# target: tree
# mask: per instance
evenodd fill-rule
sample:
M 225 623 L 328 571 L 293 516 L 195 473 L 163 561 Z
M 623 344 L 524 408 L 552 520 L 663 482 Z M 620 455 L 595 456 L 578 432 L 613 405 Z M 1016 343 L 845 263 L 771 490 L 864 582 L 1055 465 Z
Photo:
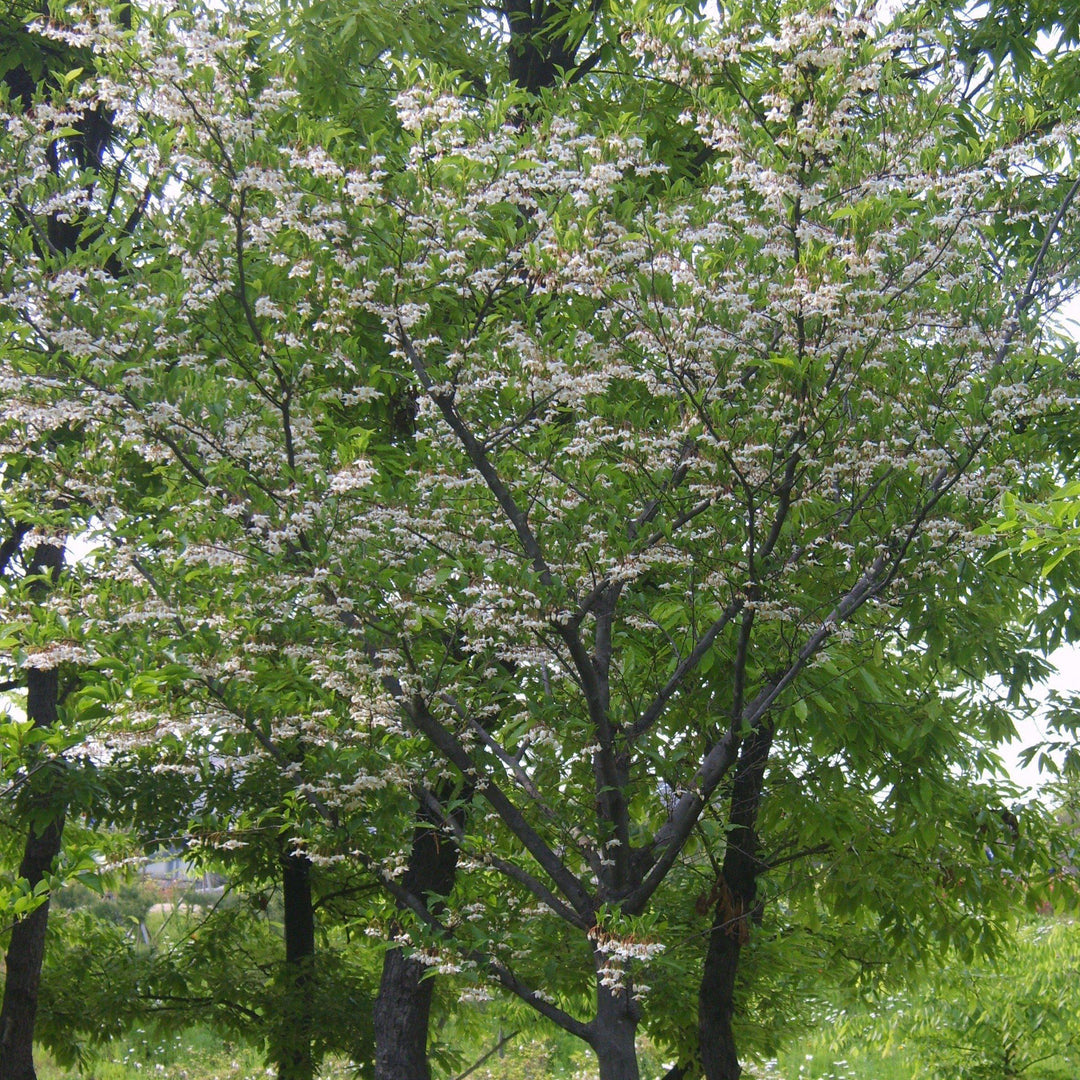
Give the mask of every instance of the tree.
M 31 251 L 6 284 L 12 390 L 44 416 L 80 398 L 83 442 L 70 476 L 105 526 L 109 572 L 83 601 L 94 636 L 136 619 L 172 652 L 178 701 L 214 703 L 213 722 L 248 744 L 292 792 L 272 809 L 295 857 L 362 865 L 401 907 L 393 919 L 436 970 L 468 964 L 595 1048 L 603 1078 L 635 1077 L 643 972 L 668 943 L 660 898 L 697 861 L 705 811 L 719 816 L 706 852 L 719 856 L 698 1030 L 708 1076 L 738 1075 L 731 1030 L 732 982 L 757 909 L 758 825 L 769 761 L 792 769 L 808 746 L 868 792 L 889 788 L 895 829 L 918 793 L 956 787 L 951 742 L 907 779 L 908 751 L 934 724 L 893 746 L 879 717 L 852 712 L 834 724 L 821 681 L 851 685 L 856 665 L 898 669 L 902 647 L 940 661 L 927 613 L 943 602 L 975 609 L 980 598 L 965 572 L 978 520 L 1034 444 L 1012 421 L 1055 407 L 1055 367 L 1036 369 L 1034 315 L 1069 289 L 1070 193 L 1054 182 L 1070 144 L 1015 115 L 989 135 L 965 124 L 963 86 L 934 51 L 844 12 L 825 9 L 759 24 L 736 12 L 714 37 L 684 22 L 631 33 L 646 70 L 686 95 L 685 141 L 704 144 L 699 183 L 671 182 L 630 118 L 593 130 L 571 87 L 524 131 L 522 92 L 478 97 L 438 75 L 397 95 L 397 124 L 361 148 L 291 108 L 291 89 L 250 52 L 241 24 L 146 20 L 132 36 L 104 22 L 93 30 L 105 72 L 91 93 L 130 102 L 131 171 L 173 186 L 150 206 L 153 236 L 121 280 L 79 264 L 57 277 Z M 426 896 L 402 873 L 410 854 L 370 822 L 394 820 L 417 793 L 433 833 L 473 860 L 449 898 Z M 46 137 L 25 125 L 9 131 L 5 162 L 36 160 Z M 275 668 L 314 690 L 274 716 Z M 51 180 L 10 166 L 5 182 L 29 206 Z M 505 920 L 532 904 L 532 950 Z M 385 414 L 413 410 L 410 439 L 396 438 Z M 482 934 L 459 912 L 474 902 L 493 915 Z M 123 688 L 129 666 L 103 658 L 97 668 Z M 113 695 L 117 728 L 134 705 L 122 688 Z M 122 192 L 108 212 L 125 221 L 133 194 Z
M 17 878 L 35 900 L 29 907 L 20 903 L 5 959 L 6 978 L 0 1016 L 0 1078 L 33 1080 L 32 1043 L 48 913 L 48 879 L 60 854 L 71 783 L 64 778 L 66 761 L 51 736 L 58 726 L 63 701 L 73 687 L 61 688 L 60 673 L 67 649 L 63 641 L 51 640 L 34 649 L 23 639 L 23 678 L 5 680 L 7 689 L 26 688 L 26 717 L 31 727 L 30 750 L 25 761 L 19 810 L 26 822 L 27 836 Z M 96 101 L 66 116 L 62 134 L 54 118 L 48 119 L 53 95 L 78 56 L 77 48 L 43 48 L 21 24 L 27 13 L 21 4 L 13 4 L 0 21 L 3 85 L 18 119 L 37 111 L 49 131 L 43 166 L 56 181 L 70 169 L 80 170 L 91 190 L 102 180 L 111 137 L 112 110 Z M 64 513 L 54 513 L 56 502 L 32 500 L 21 505 L 17 496 L 12 501 L 13 515 L 5 514 L 0 561 L 0 577 L 14 578 L 13 568 L 21 562 L 22 576 L 7 590 L 32 602 L 20 612 L 34 627 L 26 636 L 31 642 L 42 624 L 55 634 L 58 620 L 46 609 L 51 591 L 58 585 L 65 558 Z M 86 215 L 68 207 L 52 206 L 32 220 L 17 201 L 7 209 L 31 234 L 35 254 L 57 268 L 86 244 L 86 230 L 93 228 Z M 18 489 L 26 454 L 48 457 L 62 454 L 67 435 L 62 426 L 39 427 L 32 417 L 17 417 L 27 425 L 6 448 L 1 480 Z M 127 226 L 134 227 L 142 210 L 135 208 Z M 66 740 L 62 734 L 57 744 L 63 749 Z M 33 548 L 28 557 L 23 545 Z

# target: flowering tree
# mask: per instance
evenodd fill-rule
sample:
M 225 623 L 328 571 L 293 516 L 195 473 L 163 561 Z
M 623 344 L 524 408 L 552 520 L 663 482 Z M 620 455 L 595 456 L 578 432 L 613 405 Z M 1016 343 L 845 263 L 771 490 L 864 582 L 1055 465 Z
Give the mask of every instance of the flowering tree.
M 534 16 L 520 11 L 512 23 L 509 36 L 510 76 L 533 95 L 556 80 L 557 71 L 552 58 L 557 58 L 559 76 L 572 74 L 564 70 L 578 50 L 594 48 L 591 17 L 580 18 L 569 6 Z M 382 1040 L 377 1065 L 387 1075 L 400 1076 L 404 1070 L 426 1075 L 425 1049 L 428 1006 L 432 983 L 423 965 L 392 948 L 387 954 L 381 997 L 393 1002 L 388 1008 L 414 1016 L 411 1025 L 403 1024 L 401 1015 L 379 1030 L 402 1033 L 396 1040 Z M 295 36 L 300 48 L 296 65 L 300 86 L 314 87 L 322 107 L 331 95 L 329 79 L 319 79 L 320 64 L 328 63 L 322 55 L 328 41 L 336 41 L 354 64 L 359 35 L 371 57 L 366 63 L 379 62 L 387 46 L 377 21 L 353 15 L 343 27 L 332 9 L 323 10 L 317 4 L 304 12 Z M 281 856 L 286 909 L 286 955 L 300 982 L 308 984 L 310 976 L 298 973 L 310 962 L 314 939 L 309 862 L 303 854 Z M 455 13 L 429 10 L 395 29 L 394 47 L 415 55 L 438 55 L 457 68 L 470 50 L 453 46 L 460 37 L 451 27 L 468 19 L 467 8 Z M 419 828 L 409 862 L 411 885 L 422 893 L 433 887 L 442 892 L 453 879 L 453 845 L 440 845 L 435 833 L 427 826 Z M 133 207 L 126 232 L 138 221 L 154 186 L 124 170 L 128 160 L 117 155 L 116 182 L 108 208 L 112 210 L 121 185 L 133 180 L 132 190 L 124 193 Z M 368 94 L 358 110 L 340 101 L 336 123 L 345 112 L 358 119 L 360 127 L 385 119 L 387 95 Z M 92 37 L 76 35 L 74 41 L 45 43 L 15 26 L 11 32 L 30 45 L 22 51 L 31 58 L 56 50 L 65 54 L 90 43 Z M 232 711 L 231 721 L 250 724 L 252 714 L 260 710 L 248 700 L 242 708 L 222 702 L 219 687 L 213 687 L 214 707 Z M 488 34 L 486 46 L 471 51 L 475 53 L 464 66 L 475 71 L 495 61 Z M 202 806 L 202 834 L 212 833 L 205 824 L 208 787 L 201 785 L 190 791 L 187 807 Z M 290 1064 L 283 1065 L 289 1075 L 307 1075 L 312 1067 L 311 1056 L 301 1049 Z M 239 744 L 231 746 L 239 768 L 246 770 L 241 790 L 250 787 L 253 775 L 249 756 Z M 283 749 L 262 739 L 262 746 L 279 765 L 297 752 L 295 742 Z M 82 218 L 64 227 L 99 239 L 101 235 Z M 29 102 L 37 68 L 22 74 L 21 91 Z M 229 819 L 233 835 L 226 848 L 247 842 L 236 838 L 247 830 L 236 818 Z M 275 679 L 275 706 L 280 708 L 287 679 Z M 117 251 L 109 250 L 105 261 L 114 272 L 121 262 Z M 143 830 L 162 822 L 155 812 L 138 823 Z M 160 767 L 176 769 L 194 769 L 190 764 L 173 761 Z M 222 742 L 216 744 L 217 773 L 222 773 Z M 393 431 L 398 424 L 392 411 L 390 416 L 381 418 Z M 187 709 L 203 716 L 199 703 L 187 703 Z M 194 744 L 188 744 L 186 758 L 198 756 Z M 594 51 L 586 62 L 591 68 L 600 54 Z M 109 751 L 116 761 L 117 746 L 114 739 Z M 144 804 L 145 798 L 131 800 L 132 807 Z M 485 80 L 478 73 L 473 81 L 482 86 Z M 436 21 L 441 25 L 433 35 L 431 27 Z M 39 115 L 46 130 L 50 120 Z M 111 107 L 101 114 L 113 118 Z M 82 53 L 81 62 L 88 62 L 88 53 Z M 434 858 L 428 850 L 433 848 L 440 853 Z M 298 1018 L 301 1029 L 307 1027 L 302 1017 Z M 135 680 L 146 685 L 145 674 Z M 393 68 L 383 63 L 384 75 Z M 252 738 L 249 730 L 238 739 Z M 144 641 L 143 661 L 149 655 Z M 155 712 L 161 713 L 160 703 L 154 703 Z M 65 148 L 63 139 L 52 145 Z M 443 15 L 449 16 L 450 33 Z
M 68 772 L 64 752 L 80 739 L 58 725 L 60 710 L 72 692 L 70 661 L 82 658 L 82 650 L 54 637 L 64 604 L 55 597 L 46 602 L 58 585 L 65 561 L 65 527 L 77 518 L 47 499 L 5 499 L 0 550 L 0 586 L 22 624 L 17 662 L 5 671 L 4 690 L 25 690 L 25 719 L 5 724 L 3 759 L 5 781 L 26 833 L 10 910 L 15 919 L 5 960 L 6 977 L 0 1019 L 0 1076 L 33 1076 L 31 1049 L 47 918 L 50 882 L 60 852 L 65 816 L 77 786 Z M 4 85 L 12 107 L 20 117 L 32 113 L 42 94 L 46 100 L 77 62 L 78 53 L 63 48 L 53 55 L 37 53 L 32 37 L 20 23 L 28 13 L 15 4 L 2 18 L 5 46 Z M 67 169 L 80 168 L 92 186 L 103 168 L 111 133 L 109 111 L 95 101 L 69 114 L 67 137 L 50 139 L 41 168 L 57 180 Z M 32 425 L 19 433 L 0 470 L 0 482 L 18 489 L 27 456 L 46 457 L 61 450 L 64 432 L 44 432 Z M 71 254 L 84 245 L 84 222 L 54 207 L 37 217 L 35 249 Z M 12 419 L 21 420 L 17 404 Z
M 9 496 L 60 492 L 100 529 L 99 575 L 67 623 L 110 710 L 109 743 L 159 737 L 167 719 L 182 768 L 227 748 L 235 774 L 273 776 L 260 820 L 295 869 L 361 866 L 396 904 L 385 924 L 422 964 L 459 976 L 474 999 L 496 984 L 595 1048 L 603 1080 L 638 1077 L 634 1034 L 651 1007 L 644 980 L 671 942 L 663 916 L 676 878 L 699 861 L 702 835 L 717 866 L 703 902 L 712 919 L 699 994 L 698 1047 L 709 1080 L 738 1076 L 732 1031 L 734 978 L 759 905 L 759 819 L 768 776 L 798 773 L 811 756 L 834 764 L 833 785 L 860 787 L 885 837 L 979 752 L 979 743 L 943 737 L 952 710 L 897 735 L 875 717 L 831 705 L 828 686 L 865 664 L 897 672 L 900 649 L 929 649 L 928 609 L 972 596 L 961 567 L 980 549 L 975 526 L 1026 465 L 1015 417 L 1036 418 L 1062 401 L 1053 364 L 1038 364 L 1037 315 L 1070 291 L 1072 187 L 1058 179 L 1072 152 L 1073 121 L 1046 128 L 1017 113 L 989 133 L 972 127 L 963 78 L 932 45 L 831 5 L 765 25 L 738 11 L 715 28 L 626 27 L 644 71 L 683 97 L 682 130 L 705 149 L 696 184 L 672 180 L 631 119 L 596 125 L 568 91 L 522 125 L 530 100 L 516 91 L 479 100 L 436 74 L 396 95 L 396 126 L 357 146 L 331 124 L 294 111 L 295 90 L 252 50 L 236 16 L 145 17 L 131 33 L 100 16 L 39 33 L 96 51 L 101 75 L 71 88 L 72 103 L 9 115 L 2 158 L 7 245 L 23 257 L 4 267 L 4 391 L 17 408 L 3 429 L 8 460 L 23 452 L 24 431 L 78 430 L 78 452 L 30 461 Z M 84 168 L 43 169 L 57 132 L 88 107 L 107 107 L 124 138 L 126 185 L 89 185 Z M 34 245 L 42 214 L 103 220 L 78 259 Z M 417 850 L 436 839 L 466 871 L 415 881 Z M 159 677 L 140 681 L 134 667 L 148 651 L 163 658 Z M 125 224 L 137 210 L 153 240 L 134 245 Z M 222 850 L 250 840 L 215 830 L 201 840 Z

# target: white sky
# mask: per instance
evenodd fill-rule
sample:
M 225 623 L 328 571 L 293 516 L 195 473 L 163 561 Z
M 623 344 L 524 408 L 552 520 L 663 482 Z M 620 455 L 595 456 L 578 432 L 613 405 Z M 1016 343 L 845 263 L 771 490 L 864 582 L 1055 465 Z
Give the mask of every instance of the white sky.
M 1012 777 L 1017 783 L 1026 787 L 1038 787 L 1056 778 L 1039 771 L 1036 761 L 1026 767 L 1021 765 L 1019 755 L 1024 748 L 1042 741 L 1048 737 L 1059 738 L 1048 732 L 1043 718 L 1036 716 L 1017 724 L 1019 738 L 1000 748 L 1000 753 L 1007 766 Z M 1056 690 L 1064 694 L 1080 694 L 1080 645 L 1067 645 L 1056 651 L 1050 658 L 1059 671 L 1045 683 L 1045 691 Z
M 1036 787 L 1054 778 L 1038 771 L 1037 762 L 1023 768 L 1019 761 L 1019 754 L 1026 747 L 1041 741 L 1049 735 L 1042 719 L 1037 716 L 1018 725 L 1019 738 L 1001 749 L 1002 756 L 1008 765 L 1014 780 L 1021 784 Z M 1080 694 L 1080 644 L 1062 646 L 1049 658 L 1058 671 L 1045 683 L 1045 692 L 1055 690 L 1063 694 Z M 1080 341 L 1080 297 L 1064 305 L 1054 320 L 1075 339 Z M 1062 477 L 1067 483 L 1077 477 Z

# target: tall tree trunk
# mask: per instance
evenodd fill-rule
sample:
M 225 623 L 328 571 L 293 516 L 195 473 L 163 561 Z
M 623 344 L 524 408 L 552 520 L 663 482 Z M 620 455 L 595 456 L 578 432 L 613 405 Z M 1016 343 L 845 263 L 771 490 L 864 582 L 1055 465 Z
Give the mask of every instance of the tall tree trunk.
M 427 1052 L 428 1027 L 434 984 L 433 979 L 424 977 L 429 968 L 407 955 L 401 947 L 393 947 L 386 952 L 379 989 L 374 1008 L 375 1048 L 375 1080 L 430 1080 Z M 430 807 L 422 801 L 418 807 L 409 861 L 403 884 L 414 895 L 426 898 L 430 893 L 443 898 L 452 890 L 456 874 L 458 848 Z M 443 905 L 437 902 L 430 905 L 437 914 Z M 463 811 L 455 811 L 461 821 L 464 817 Z
M 732 1025 L 735 1009 L 735 986 L 741 949 L 748 937 L 750 918 L 755 912 L 757 880 L 762 868 L 758 855 L 756 824 L 762 796 L 764 775 L 775 729 L 769 725 L 756 728 L 743 742 L 731 795 L 730 826 L 720 878 L 715 889 L 715 907 L 699 994 L 699 1045 L 706 1080 L 739 1080 L 741 1070 Z
M 641 1010 L 627 992 L 601 986 L 598 976 L 596 1016 L 591 1026 L 592 1032 L 591 1045 L 597 1057 L 600 1080 L 640 1080 L 635 1038 Z M 603 958 L 598 956 L 598 966 L 603 966 Z
M 316 1071 L 312 1047 L 313 1024 L 312 995 L 314 978 L 315 932 L 309 859 L 300 853 L 282 856 L 282 869 L 285 951 L 285 999 L 278 1038 L 278 1080 L 312 1080 Z
M 33 1040 L 49 907 L 48 899 L 13 927 L 7 955 L 3 1001 L 0 1007 L 0 1080 L 37 1080 L 33 1060 Z M 55 761 L 38 770 L 28 783 L 28 834 L 19 873 L 32 888 L 43 879 L 60 853 L 66 804 L 62 789 L 63 762 Z M 101 106 L 82 111 L 63 143 L 81 169 L 102 172 L 113 133 L 112 112 Z M 27 669 L 27 717 L 37 726 L 52 726 L 58 720 L 59 692 L 58 671 Z M 25 65 L 16 65 L 5 72 L 2 78 L 12 102 L 29 112 L 39 89 L 55 83 L 57 72 L 49 71 L 41 82 Z M 63 543 L 45 541 L 37 545 L 28 573 L 48 577 L 32 587 L 35 595 L 42 599 L 61 572 L 65 556 Z M 46 218 L 46 232 L 52 252 L 73 252 L 80 246 L 85 221 L 55 212 Z M 18 549 L 29 527 L 19 525 L 0 551 L 0 573 Z M 48 163 L 56 176 L 63 168 L 56 142 L 49 147 Z M 130 27 L 130 7 L 124 3 L 118 14 L 122 24 Z M 53 54 L 47 58 L 46 66 L 71 58 Z M 23 28 L 9 45 L 29 43 L 19 40 L 30 33 Z
M 33 1040 L 48 918 L 49 903 L 47 899 L 30 914 L 17 922 L 13 928 L 5 962 L 6 968 L 3 1003 L 0 1013 L 0 1080 L 36 1080 L 33 1058 Z M 59 814 L 40 830 L 31 825 L 18 874 L 33 888 L 48 873 L 61 848 L 63 814 Z
M 37 1080 L 33 1060 L 33 1041 L 49 906 L 48 899 L 13 926 L 6 958 L 6 976 L 0 1015 L 0 1080 Z M 25 809 L 29 821 L 27 838 L 18 873 L 32 889 L 46 877 L 60 852 L 65 809 L 61 762 L 48 761 L 35 768 L 27 783 Z M 56 667 L 45 669 L 27 668 L 27 718 L 37 727 L 52 727 L 58 721 L 59 675 Z M 63 568 L 64 546 L 50 542 L 38 544 L 28 572 L 32 575 L 48 575 L 54 582 Z M 42 598 L 48 587 L 43 580 L 33 590 Z
M 418 961 L 407 956 L 400 947 L 393 947 L 385 955 L 379 989 L 374 1008 L 375 1045 L 376 1051 L 375 1080 L 431 1080 L 427 1057 L 427 1038 L 431 1003 L 434 985 L 433 980 L 423 978 L 427 968 Z

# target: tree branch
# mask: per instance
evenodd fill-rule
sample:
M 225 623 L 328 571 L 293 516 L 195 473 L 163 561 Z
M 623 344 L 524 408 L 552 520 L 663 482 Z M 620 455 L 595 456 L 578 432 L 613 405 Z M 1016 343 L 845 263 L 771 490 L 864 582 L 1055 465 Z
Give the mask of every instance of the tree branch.
M 568 1032 L 591 1044 L 592 1028 L 546 1000 L 514 974 L 507 966 L 477 950 L 459 949 L 452 933 L 427 907 L 425 903 L 361 855 L 361 859 L 394 899 L 414 913 L 422 923 L 431 929 L 463 958 L 471 961 L 494 977 L 502 986 L 538 1012 Z
M 794 661 L 780 678 L 770 683 L 744 708 L 740 717 L 706 755 L 689 787 L 680 798 L 667 823 L 658 830 L 651 841 L 641 852 L 646 862 L 655 859 L 642 883 L 628 894 L 621 907 L 628 914 L 640 913 L 673 864 L 686 842 L 702 810 L 738 756 L 739 730 L 753 726 L 775 702 L 827 640 L 858 608 L 881 589 L 889 578 L 884 572 L 891 562 L 881 553 L 847 593 L 842 597 L 833 610 L 804 644 Z
M 583 930 L 589 930 L 592 921 L 582 919 L 531 874 L 509 861 L 485 852 L 479 856 L 482 861 L 523 886 L 536 898 L 567 922 Z M 456 845 L 460 851 L 466 852 L 466 834 L 460 823 L 447 813 L 433 793 L 426 788 L 421 788 L 420 799 L 452 833 Z
M 10 536 L 0 545 L 0 574 L 5 573 L 9 564 L 20 549 L 23 539 L 30 530 L 30 525 L 20 521 L 14 527 Z
M 651 728 L 663 713 L 671 699 L 681 686 L 686 676 L 697 666 L 712 647 L 716 639 L 744 606 L 745 598 L 738 598 L 730 603 L 727 607 L 702 636 L 694 648 L 677 667 L 675 671 L 658 693 L 651 704 L 627 730 L 627 739 L 632 741 Z
M 419 699 L 410 704 L 401 703 L 410 720 L 464 776 L 476 784 L 476 789 L 489 803 L 510 830 L 548 875 L 569 902 L 574 911 L 592 925 L 594 906 L 591 896 L 582 884 L 526 820 L 519 809 L 503 792 L 497 783 L 488 777 L 481 778 L 475 762 L 457 737 L 440 723 Z
M 474 1072 L 512 1040 L 520 1033 L 520 1029 L 518 1029 L 499 1039 L 495 1046 L 484 1054 L 472 1065 L 457 1076 L 454 1080 L 463 1080 Z
M 481 475 L 513 527 L 525 552 L 543 583 L 549 587 L 554 584 L 554 576 L 547 564 L 535 535 L 529 525 L 526 515 L 518 506 L 488 457 L 483 447 L 476 439 L 456 408 L 452 395 L 436 391 L 434 382 L 416 351 L 402 324 L 398 319 L 398 340 L 422 386 L 435 403 L 446 422 L 458 439 L 470 461 Z

